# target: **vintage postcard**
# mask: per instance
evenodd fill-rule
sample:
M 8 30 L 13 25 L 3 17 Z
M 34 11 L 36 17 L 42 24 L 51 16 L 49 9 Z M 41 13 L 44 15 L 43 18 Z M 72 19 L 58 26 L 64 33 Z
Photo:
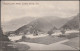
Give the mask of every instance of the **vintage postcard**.
M 0 51 L 51 51 L 49 50 L 54 51 L 63 51 L 67 50 L 67 51 L 71 50 L 72 51 L 76 50 L 79 51 L 80 49 L 79 44 L 80 46 L 79 42 L 80 32 L 79 34 L 80 28 L 80 23 L 79 19 L 80 21 L 79 14 L 80 14 L 79 11 L 79 1 L 1 1 L 1 22 L 0 33 L 1 31 L 0 36 Z

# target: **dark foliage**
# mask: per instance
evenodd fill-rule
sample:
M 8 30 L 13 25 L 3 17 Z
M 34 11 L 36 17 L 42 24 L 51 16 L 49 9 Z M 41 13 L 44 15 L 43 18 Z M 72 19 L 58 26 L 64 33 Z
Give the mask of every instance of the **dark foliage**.
M 64 33 L 66 32 L 64 28 L 62 31 L 61 29 L 61 33 L 64 34 L 66 34 Z
M 53 31 L 51 30 L 47 32 L 49 33 L 47 34 L 52 35 L 53 33 Z

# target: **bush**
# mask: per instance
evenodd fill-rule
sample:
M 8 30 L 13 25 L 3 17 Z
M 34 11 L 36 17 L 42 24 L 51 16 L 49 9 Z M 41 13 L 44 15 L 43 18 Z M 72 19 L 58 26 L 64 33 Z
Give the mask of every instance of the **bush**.
M 61 33 L 64 34 L 65 34 L 66 31 L 65 30 L 61 30 Z
M 66 37 L 66 35 L 60 35 L 57 37 Z
M 51 35 L 53 34 L 53 31 L 48 31 L 48 34 Z
M 22 41 L 27 41 L 31 39 L 29 38 L 24 35 L 23 35 L 21 39 L 19 40 Z
M 77 33 L 72 33 L 67 36 L 65 37 L 69 39 L 73 38 L 78 37 L 79 34 Z

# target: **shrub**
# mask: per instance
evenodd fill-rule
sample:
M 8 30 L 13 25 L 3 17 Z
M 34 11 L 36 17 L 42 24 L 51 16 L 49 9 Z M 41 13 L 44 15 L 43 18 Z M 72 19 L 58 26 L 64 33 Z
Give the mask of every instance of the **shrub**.
M 61 30 L 61 33 L 64 34 L 65 34 L 66 31 L 65 30 Z
M 48 31 L 48 34 L 51 35 L 53 34 L 53 31 Z

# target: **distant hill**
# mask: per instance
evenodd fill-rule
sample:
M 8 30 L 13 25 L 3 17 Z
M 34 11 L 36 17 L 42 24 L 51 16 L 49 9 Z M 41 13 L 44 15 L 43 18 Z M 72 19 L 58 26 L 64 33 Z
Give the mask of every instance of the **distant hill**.
M 4 26 L 2 26 L 4 31 L 14 31 L 20 27 L 27 24 L 32 21 L 36 19 L 32 17 L 22 17 L 24 18 L 15 19 L 1 24 Z
M 79 26 L 80 22 L 79 19 L 80 21 L 79 15 L 79 14 L 75 16 L 74 17 L 73 19 L 69 21 L 60 28 L 69 29 L 79 29 L 80 24 Z
M 16 30 L 16 32 L 19 32 L 17 33 L 22 32 L 26 32 L 28 29 L 31 33 L 33 29 L 37 29 L 39 31 L 47 32 L 55 26 L 56 28 L 60 28 L 62 26 L 68 21 L 72 18 L 63 18 L 52 16 L 47 17 L 49 16 L 45 17 L 42 17 L 35 20 L 31 22 L 30 23 L 23 26 Z

